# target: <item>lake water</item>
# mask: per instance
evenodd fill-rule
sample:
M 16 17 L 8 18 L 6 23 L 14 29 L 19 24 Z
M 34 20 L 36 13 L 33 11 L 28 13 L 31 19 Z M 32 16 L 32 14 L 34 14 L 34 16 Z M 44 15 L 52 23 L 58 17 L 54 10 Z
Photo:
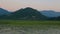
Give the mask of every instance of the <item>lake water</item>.
M 0 25 L 0 34 L 60 34 L 60 27 L 56 25 L 34 25 L 36 26 L 32 25 L 25 26 L 23 25 L 21 26 L 17 25 L 19 26 L 9 25 Z

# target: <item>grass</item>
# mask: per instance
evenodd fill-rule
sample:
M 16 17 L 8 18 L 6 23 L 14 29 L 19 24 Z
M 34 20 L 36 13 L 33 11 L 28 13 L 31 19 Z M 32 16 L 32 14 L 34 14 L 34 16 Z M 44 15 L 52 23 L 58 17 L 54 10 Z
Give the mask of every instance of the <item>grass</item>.
M 17 25 L 60 25 L 60 21 L 49 21 L 47 20 L 43 21 L 39 20 L 41 21 L 31 20 L 0 20 L 0 24 L 6 24 Z

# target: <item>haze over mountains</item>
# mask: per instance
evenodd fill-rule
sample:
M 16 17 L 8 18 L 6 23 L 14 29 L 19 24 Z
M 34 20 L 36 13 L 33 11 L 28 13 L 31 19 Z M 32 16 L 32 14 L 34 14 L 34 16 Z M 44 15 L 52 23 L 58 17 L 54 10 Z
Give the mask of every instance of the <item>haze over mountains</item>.
M 42 10 L 44 11 L 40 11 L 40 13 L 48 17 L 56 17 L 60 16 L 60 12 L 57 12 L 53 10 Z M 0 16 L 3 15 L 9 15 L 10 13 L 10 12 L 2 8 L 0 8 Z M 36 10 L 36 9 L 31 8 L 31 9 Z M 24 8 L 24 9 L 28 10 L 25 8 Z M 20 9 L 19 9 L 20 11 L 22 10 Z M 27 8 L 28 8 L 28 7 L 27 6 Z M 30 8 L 30 7 L 29 6 L 29 8 Z M 17 9 L 17 11 L 18 11 L 18 10 Z M 27 13 L 27 12 L 26 11 L 26 13 Z
M 44 10 L 40 12 L 42 13 L 42 14 L 48 17 L 56 17 L 60 16 L 60 12 L 57 12 L 53 10 Z

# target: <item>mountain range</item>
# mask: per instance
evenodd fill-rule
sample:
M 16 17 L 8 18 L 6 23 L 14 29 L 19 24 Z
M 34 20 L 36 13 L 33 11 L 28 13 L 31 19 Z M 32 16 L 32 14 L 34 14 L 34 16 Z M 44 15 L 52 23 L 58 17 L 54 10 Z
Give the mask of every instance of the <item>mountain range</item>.
M 46 19 L 50 17 L 59 17 L 60 16 L 60 12 L 58 12 L 51 10 L 47 10 L 39 11 L 35 9 L 28 7 L 27 8 L 23 8 L 15 11 L 16 12 L 9 12 L 9 11 L 2 8 L 0 8 L 0 18 L 4 18 L 8 19 L 6 18 L 11 19 L 35 19 L 33 20 L 37 19 L 35 20 L 42 19 Z
M 44 10 L 39 12 L 48 17 L 56 17 L 60 16 L 60 12 L 58 12 L 51 10 Z M 12 12 L 9 12 L 9 11 L 2 8 L 0 8 L 0 16 L 3 15 L 8 15 Z M 19 8 L 19 10 L 20 10 L 20 9 Z

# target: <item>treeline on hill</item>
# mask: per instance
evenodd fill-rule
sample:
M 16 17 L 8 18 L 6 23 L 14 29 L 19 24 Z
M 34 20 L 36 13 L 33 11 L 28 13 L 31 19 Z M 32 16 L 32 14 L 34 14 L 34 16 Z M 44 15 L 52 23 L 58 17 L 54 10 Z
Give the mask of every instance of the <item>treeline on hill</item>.
M 58 17 L 52 17 L 50 18 L 42 14 L 37 10 L 29 7 L 23 9 L 21 9 L 14 12 L 10 13 L 6 15 L 2 15 L 1 14 L 0 19 L 13 19 L 16 20 L 14 19 L 21 20 L 60 20 L 60 16 Z M 5 11 L 6 11 L 6 10 L 5 9 Z

